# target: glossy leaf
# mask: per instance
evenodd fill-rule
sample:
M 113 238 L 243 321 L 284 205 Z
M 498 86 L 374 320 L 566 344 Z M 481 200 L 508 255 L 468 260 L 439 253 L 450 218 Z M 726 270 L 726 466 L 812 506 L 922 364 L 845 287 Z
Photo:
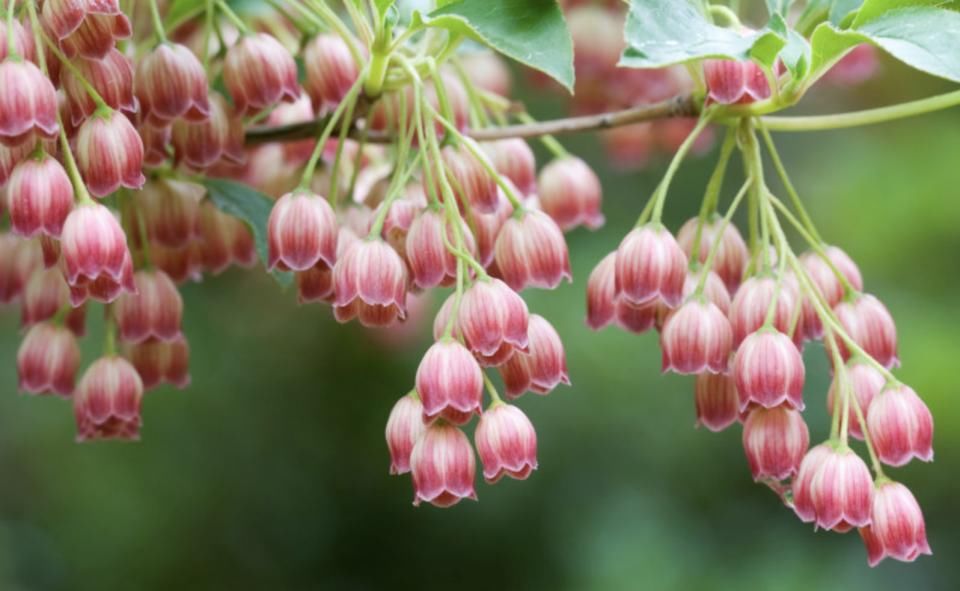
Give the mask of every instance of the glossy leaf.
M 690 0 L 633 0 L 630 6 L 625 31 L 627 46 L 620 60 L 622 66 L 641 68 L 657 68 L 706 58 L 753 59 L 770 68 L 786 42 L 784 38 L 770 30 L 744 34 L 733 29 L 720 27 L 710 22 Z
M 217 178 L 204 178 L 203 183 L 208 192 L 208 197 L 215 206 L 223 212 L 241 219 L 249 228 L 253 235 L 257 251 L 262 263 L 266 265 L 268 255 L 267 236 L 267 224 L 273 203 L 270 198 L 246 185 L 233 181 Z M 273 272 L 272 274 L 278 282 L 285 286 L 290 285 L 292 281 L 291 273 Z
M 812 75 L 815 80 L 858 43 L 871 43 L 883 49 L 899 60 L 921 71 L 960 83 L 960 53 L 957 41 L 960 37 L 960 14 L 957 2 L 945 3 L 935 0 L 866 0 L 853 18 L 850 29 L 840 29 L 830 23 L 821 23 L 811 37 Z
M 414 20 L 426 26 L 443 28 L 457 34 L 461 34 L 485 44 L 508 57 L 547 74 L 572 91 L 574 81 L 573 58 L 573 45 L 565 20 L 556 0 L 461 0 L 444 5 L 427 15 L 415 13 Z

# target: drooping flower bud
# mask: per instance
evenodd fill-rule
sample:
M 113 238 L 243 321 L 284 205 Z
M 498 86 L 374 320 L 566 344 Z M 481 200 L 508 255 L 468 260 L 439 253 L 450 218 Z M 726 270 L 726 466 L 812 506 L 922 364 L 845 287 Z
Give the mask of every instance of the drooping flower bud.
M 484 214 L 477 212 L 472 212 L 470 226 L 476 241 L 478 260 L 484 267 L 490 267 L 494 259 L 496 241 L 504 225 L 514 212 L 513 207 L 501 192 L 498 197 L 497 212 L 490 214 Z
M 230 110 L 223 97 L 218 94 L 211 94 L 209 102 L 209 112 L 207 117 L 197 121 L 178 119 L 173 124 L 171 137 L 177 161 L 185 164 L 192 169 L 202 170 L 212 166 L 223 159 L 231 163 L 238 164 L 243 162 L 245 158 L 242 138 L 242 124 Z M 241 131 L 240 135 L 236 136 L 237 128 Z
M 562 232 L 553 219 L 543 212 L 535 210 L 527 210 L 518 216 L 513 216 L 504 223 L 496 240 L 494 258 L 503 280 L 514 290 L 520 291 L 529 286 L 549 289 L 553 289 L 564 279 L 572 281 L 569 254 Z
M 481 416 L 476 429 L 475 441 L 482 465 L 485 480 L 489 483 L 495 483 L 504 475 L 519 480 L 525 480 L 537 466 L 537 439 L 534 427 L 528 418 L 517 406 L 501 403 L 496 403 Z
M 49 392 L 67 396 L 73 392 L 76 373 L 80 364 L 81 354 L 74 335 L 70 330 L 48 323 L 40 323 L 33 326 L 26 334 L 17 355 L 18 386 L 21 391 L 36 394 Z
M 799 465 L 807 449 L 809 441 L 808 428 L 799 411 L 785 406 L 772 408 L 757 407 L 750 411 L 744 423 L 743 432 L 743 443 L 745 452 L 754 480 L 768 479 L 783 480 L 796 474 Z
M 849 256 L 840 248 L 833 246 L 829 246 L 824 249 L 829 263 L 819 254 L 814 252 L 808 252 L 801 255 L 800 259 L 814 285 L 826 302 L 829 307 L 833 307 L 840 303 L 844 295 L 844 286 L 832 268 L 831 264 L 838 270 L 855 289 L 862 290 L 863 282 L 859 269 Z M 805 338 L 813 340 L 823 337 L 823 326 L 814 306 L 809 297 L 804 297 L 803 302 L 803 309 L 801 315 L 802 331 Z
M 114 312 L 121 340 L 131 343 L 138 343 L 151 339 L 169 342 L 182 338 L 181 327 L 183 301 L 173 281 L 162 271 L 137 271 L 133 277 L 137 292 L 123 295 L 115 303 Z
M 662 371 L 673 371 L 680 374 L 721 373 L 726 372 L 732 348 L 732 332 L 729 321 L 719 307 L 702 296 L 685 302 L 666 322 L 661 335 Z
M 459 343 L 448 339 L 434 343 L 423 357 L 416 374 L 416 390 L 422 400 L 424 421 L 431 422 L 439 417 L 456 424 L 463 424 L 469 421 L 472 414 L 481 412 L 483 377 L 481 368 L 468 349 Z
M 135 288 L 133 280 L 132 259 L 127 246 L 125 234 L 111 211 L 99 203 L 85 203 L 77 206 L 68 216 L 65 222 L 61 238 L 62 253 L 67 281 L 71 287 L 71 299 L 75 306 L 89 295 L 101 301 L 112 302 L 123 291 L 133 292 Z
M 707 97 L 707 103 L 732 104 L 746 104 L 769 98 L 771 93 L 769 83 L 763 70 L 758 65 L 751 61 L 717 60 L 705 60 L 703 68 L 708 92 Z
M 509 179 L 521 194 L 525 196 L 531 196 L 537 192 L 537 184 L 536 165 L 534 153 L 527 142 L 520 138 L 511 138 L 491 142 L 485 145 L 487 155 L 497 172 Z
M 534 314 L 529 319 L 527 351 L 517 351 L 499 368 L 506 387 L 506 395 L 511 398 L 516 398 L 528 390 L 540 394 L 547 394 L 560 384 L 570 385 L 563 342 L 555 329 L 544 317 Z
M 570 156 L 554 160 L 541 170 L 538 183 L 538 196 L 541 207 L 565 232 L 582 224 L 591 229 L 599 228 L 604 222 L 604 217 L 601 209 L 602 189 L 600 182 L 594 171 L 580 158 Z
M 346 43 L 339 35 L 329 34 L 320 34 L 306 45 L 303 56 L 306 75 L 305 88 L 312 100 L 314 108 L 319 111 L 339 105 L 359 76 L 359 69 Z
M 702 373 L 697 375 L 695 383 L 695 404 L 697 420 L 696 425 L 701 425 L 714 432 L 722 431 L 740 419 L 740 404 L 734 381 L 731 376 L 721 373 Z
M 457 147 L 449 146 L 442 149 L 442 161 L 432 164 L 436 167 L 442 164 L 446 172 L 446 178 L 455 198 L 462 208 L 469 208 L 480 213 L 488 214 L 496 212 L 499 198 L 498 187 L 494 179 L 487 171 L 480 159 L 464 146 Z M 439 176 L 439 170 L 435 168 L 432 175 L 435 193 L 441 201 L 446 199 Z
M 9 37 L 11 34 L 14 38 L 14 47 L 17 55 L 28 61 L 35 61 L 36 55 L 34 39 L 31 31 L 22 24 L 15 18 L 11 23 L 13 28 L 8 30 L 6 22 L 0 23 L 0 61 L 4 60 L 8 57 Z
M 148 182 L 141 191 L 135 194 L 136 202 L 144 220 L 146 234 L 152 245 L 158 244 L 170 248 L 179 248 L 187 245 L 196 238 L 200 203 L 204 195 L 204 190 L 200 186 L 167 179 L 156 179 Z
M 386 440 L 390 454 L 391 462 L 389 472 L 395 475 L 410 472 L 410 457 L 414 446 L 426 430 L 427 426 L 423 419 L 423 407 L 419 399 L 413 391 L 407 395 L 400 398 L 391 410 L 386 426 Z
M 336 262 L 338 232 L 336 216 L 326 199 L 318 195 L 303 191 L 284 194 L 274 205 L 268 221 L 268 269 L 303 271 L 313 267 L 321 261 L 331 269 Z
M 511 74 L 510 70 L 498 54 L 492 51 L 480 51 L 458 56 L 471 81 L 479 88 L 504 97 L 509 96 L 512 85 Z
M 189 371 L 189 346 L 187 340 L 181 336 L 173 341 L 167 342 L 156 340 L 148 340 L 128 347 L 126 354 L 131 363 L 141 377 L 144 389 L 148 390 L 165 383 L 180 389 L 186 388 L 191 382 Z
M 905 562 L 912 562 L 921 555 L 931 555 L 932 551 L 927 541 L 924 517 L 920 507 L 911 491 L 900 482 L 886 481 L 879 484 L 874 492 L 870 525 L 859 530 L 866 547 L 870 566 L 875 566 L 886 557 Z
M 28 143 L 28 149 L 32 147 L 37 139 L 55 139 L 60 128 L 57 122 L 58 104 L 56 91 L 51 81 L 31 62 L 8 59 L 0 63 L 0 86 L 3 90 L 0 94 L 0 142 L 11 148 Z
M 522 298 L 502 281 L 497 279 L 480 279 L 464 292 L 459 308 L 456 327 L 469 350 L 490 363 L 507 359 L 515 349 L 526 350 L 528 345 L 528 327 L 529 317 L 527 305 Z
M 27 241 L 6 233 L 0 233 L 0 303 L 8 303 L 20 296 L 30 277 L 41 264 L 41 254 L 34 241 Z
M 336 263 L 334 270 L 334 285 L 335 291 L 334 312 L 338 322 L 346 322 L 357 316 L 364 326 L 380 327 L 390 325 L 405 317 L 407 284 L 405 264 L 398 254 L 381 239 L 367 239 L 356 243 Z
M 623 240 L 617 250 L 615 269 L 615 296 L 635 306 L 661 301 L 670 307 L 677 307 L 682 299 L 682 292 L 687 269 L 687 261 L 686 257 L 674 238 L 666 228 L 650 225 L 633 229 Z
M 703 277 L 703 269 L 689 271 L 684 281 L 683 294 L 683 301 L 685 301 L 696 293 L 703 279 L 703 290 L 702 294 L 706 301 L 713 304 L 727 317 L 729 313 L 731 302 L 730 296 L 724 283 L 715 272 L 709 271 L 705 279 Z M 658 301 L 654 305 L 657 310 L 657 327 L 661 330 L 672 315 L 676 314 L 679 308 L 673 309 Z
M 747 336 L 761 328 L 764 324 L 772 302 L 776 301 L 774 308 L 773 325 L 778 331 L 791 336 L 794 321 L 799 313 L 796 295 L 792 284 L 785 277 L 777 290 L 777 279 L 769 276 L 755 276 L 747 279 L 738 289 L 732 301 L 729 315 L 733 332 L 733 347 L 738 348 Z
M 186 46 L 175 43 L 162 43 L 141 59 L 137 70 L 136 91 L 142 111 L 153 124 L 164 125 L 173 120 L 181 117 L 190 121 L 202 121 L 209 115 L 210 109 L 207 76 L 203 66 L 197 58 Z
M 304 271 L 295 273 L 298 291 L 298 300 L 301 304 L 320 301 L 332 303 L 334 298 L 333 269 L 321 261 L 317 265 Z M 349 227 L 341 225 L 338 232 L 337 245 L 337 259 L 341 258 L 347 250 L 360 240 Z
M 134 95 L 134 72 L 131 60 L 117 49 L 113 49 L 102 59 L 76 58 L 73 63 L 76 68 L 76 74 L 71 68 L 65 68 L 61 74 L 60 81 L 70 113 L 70 122 L 76 127 L 96 112 L 97 106 L 83 82 L 84 79 L 93 87 L 108 106 L 128 114 L 135 114 L 139 107 Z
M 81 56 L 92 59 L 100 59 L 107 55 L 118 39 L 130 38 L 132 30 L 130 21 L 120 8 L 119 0 L 48 0 L 43 3 L 41 19 L 45 28 L 59 45 L 61 49 L 68 57 Z
M 847 365 L 845 372 L 850 390 L 855 396 L 864 417 L 868 416 L 868 411 L 872 401 L 883 388 L 886 380 L 875 368 L 863 362 L 854 362 Z M 827 402 L 827 413 L 842 412 L 842 407 L 838 407 L 837 404 L 842 404 L 842 396 L 838 400 L 837 396 L 843 386 L 839 382 L 839 372 L 834 378 L 828 393 Z M 864 439 L 859 419 L 851 401 L 849 408 L 849 434 L 858 439 Z
M 586 323 L 592 330 L 598 330 L 613 322 L 616 312 L 615 282 L 614 278 L 616 257 L 616 252 L 610 252 L 592 270 L 587 283 L 587 312 Z
M 933 420 L 929 408 L 909 386 L 900 385 L 886 387 L 872 401 L 866 416 L 867 428 L 875 450 L 881 461 L 892 466 L 903 466 L 913 458 L 928 462 L 933 460 Z
M 250 266 L 256 263 L 256 252 L 252 237 L 246 225 L 239 219 L 222 212 L 208 200 L 201 205 L 199 218 L 200 248 L 200 258 L 205 268 L 213 274 L 218 274 L 234 263 L 243 266 Z
M 744 410 L 753 404 L 768 408 L 773 408 L 784 404 L 793 409 L 803 410 L 804 406 L 802 397 L 805 374 L 803 360 L 798 349 L 786 335 L 775 330 L 762 330 L 748 336 L 739 347 L 733 361 L 733 374 L 740 397 L 741 408 Z
M 74 396 L 74 410 L 77 427 L 77 441 L 116 438 L 134 440 L 139 439 L 139 430 L 142 422 L 140 414 L 143 386 L 141 379 L 134 367 L 125 359 L 115 356 L 107 356 L 99 359 L 89 366 L 81 379 Z
M 879 299 L 869 294 L 862 294 L 852 301 L 845 301 L 835 307 L 834 312 L 848 335 L 869 355 L 885 367 L 889 368 L 900 366 L 897 351 L 897 334 L 894 321 L 886 307 Z M 842 341 L 839 344 L 841 354 L 846 360 L 850 355 Z
M 42 158 L 25 160 L 15 167 L 11 175 L 6 189 L 13 233 L 26 237 L 30 237 L 40 234 L 56 237 L 60 236 L 65 219 L 73 207 L 74 194 L 72 184 L 66 172 L 58 161 L 49 155 L 43 154 Z
M 126 116 L 117 111 L 112 111 L 108 116 L 96 115 L 87 120 L 77 131 L 76 144 L 77 164 L 91 194 L 97 197 L 103 197 L 112 193 L 122 186 L 131 189 L 140 189 L 146 181 L 143 172 L 144 147 L 141 138 Z
M 855 527 L 861 527 L 869 525 L 873 491 L 873 481 L 868 467 L 858 455 L 848 448 L 833 449 L 823 458 L 810 483 L 810 491 L 815 511 L 815 524 L 821 528 L 843 533 Z
M 813 494 L 813 486 L 814 480 L 826 459 L 834 454 L 834 449 L 829 443 L 821 443 L 808 451 L 801 461 L 796 475 L 791 484 L 791 488 L 793 499 L 793 508 L 798 517 L 805 523 L 813 522 L 817 518 L 816 501 Z
M 15 147 L 8 147 L 0 142 L 0 190 L 4 187 L 16 165 L 29 157 L 34 147 L 26 143 L 20 145 Z M 2 203 L 3 199 L 0 199 L 0 203 Z
M 724 225 L 719 218 L 710 219 L 700 227 L 700 240 L 697 260 L 701 263 L 705 263 L 716 240 L 718 231 L 723 227 L 717 253 L 715 254 L 712 269 L 722 279 L 730 294 L 735 293 L 740 284 L 749 259 L 749 253 L 746 245 L 735 225 L 731 224 Z M 693 259 L 693 250 L 700 218 L 692 218 L 683 225 L 677 235 L 677 241 L 687 256 Z
M 455 230 L 446 219 L 442 211 L 427 209 L 414 219 L 407 233 L 405 244 L 406 258 L 410 268 L 414 284 L 421 289 L 427 289 L 440 285 L 449 285 L 456 280 L 457 268 L 457 257 L 447 249 L 445 241 L 452 245 L 457 245 Z M 465 248 L 468 253 L 476 254 L 476 247 L 472 232 L 459 220 Z
M 294 102 L 301 93 L 297 80 L 297 66 L 290 52 L 272 36 L 264 33 L 257 33 L 243 36 L 227 53 L 224 64 L 223 75 L 225 85 L 238 111 L 244 115 L 252 114 L 272 106 L 282 100 Z
M 162 166 L 168 159 L 167 148 L 171 141 L 172 135 L 172 125 L 157 127 L 147 124 L 139 126 L 138 131 L 144 145 L 144 165 L 147 167 L 157 167 Z
M 34 271 L 27 282 L 23 292 L 23 299 L 21 307 L 21 326 L 28 326 L 51 319 L 62 309 L 69 304 L 70 291 L 61 271 L 56 268 L 47 268 Z M 65 319 L 66 324 L 74 333 L 79 335 L 84 332 L 85 320 L 82 307 L 69 311 Z
M 474 453 L 467 436 L 458 428 L 441 420 L 429 426 L 413 447 L 410 458 L 410 467 L 414 489 L 414 505 L 418 507 L 421 502 L 426 502 L 442 508 L 449 507 L 466 498 L 476 500 L 474 485 L 476 467 Z

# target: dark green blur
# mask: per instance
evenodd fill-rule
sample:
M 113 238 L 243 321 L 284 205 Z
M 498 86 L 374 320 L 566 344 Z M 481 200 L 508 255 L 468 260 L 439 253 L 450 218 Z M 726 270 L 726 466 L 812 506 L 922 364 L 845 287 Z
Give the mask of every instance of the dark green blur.
M 592 267 L 626 232 L 665 168 L 661 161 L 642 173 L 615 173 L 605 166 L 596 136 L 569 138 L 568 147 L 597 166 L 604 178 L 607 227 L 593 234 L 581 229 L 568 236 L 576 282 L 552 292 L 526 293 L 531 309 L 553 321 L 566 343 L 573 387 L 518 401 L 538 430 L 540 469 L 526 482 L 477 483 L 480 501 L 445 510 L 412 507 L 409 477 L 389 477 L 383 429 L 390 407 L 412 385 L 416 364 L 429 342 L 425 321 L 414 338 L 394 346 L 356 326 L 338 326 L 325 306 L 300 307 L 262 272 L 233 272 L 185 288 L 185 327 L 191 343 L 193 387 L 183 392 L 163 387 L 146 395 L 142 442 L 76 444 L 70 403 L 17 395 L 14 359 L 19 340 L 16 309 L 0 313 L 0 540 L 0 590 L 335 589 L 870 589 L 955 589 L 960 574 L 957 497 L 960 407 L 954 399 L 960 368 L 958 293 L 960 286 L 960 111 L 862 129 L 776 136 L 788 167 L 825 238 L 847 250 L 861 266 L 868 290 L 885 300 L 897 320 L 903 369 L 897 374 L 927 400 L 936 418 L 936 461 L 890 471 L 913 490 L 925 511 L 933 554 L 909 565 L 888 561 L 870 570 L 858 535 L 815 532 L 784 509 L 767 489 L 752 483 L 742 454 L 739 425 L 719 435 L 693 428 L 692 378 L 661 375 L 656 335 L 632 336 L 613 329 L 593 334 L 583 326 L 585 281 Z M 947 87 L 887 62 L 878 79 L 854 90 L 823 89 L 800 111 L 839 111 L 933 94 Z M 696 211 L 713 160 L 713 155 L 683 165 L 670 192 L 665 215 L 673 230 Z M 828 430 L 824 401 L 828 380 L 822 347 L 809 346 L 806 396 L 812 441 L 823 439 Z M 100 342 L 99 306 L 93 306 L 84 360 L 95 358 Z M 528 95 L 534 111 L 546 117 L 560 114 L 554 99 Z M 733 175 L 724 196 L 729 200 L 737 175 Z

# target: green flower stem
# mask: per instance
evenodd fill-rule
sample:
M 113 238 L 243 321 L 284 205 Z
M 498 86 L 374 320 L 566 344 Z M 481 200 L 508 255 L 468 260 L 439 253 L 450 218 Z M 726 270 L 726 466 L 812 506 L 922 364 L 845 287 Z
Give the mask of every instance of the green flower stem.
M 93 202 L 80 173 L 68 140 L 61 116 L 58 109 L 57 118 L 61 150 L 68 174 L 72 184 L 76 200 L 79 204 L 88 204 Z M 38 48 L 42 48 L 42 44 L 46 37 L 42 31 L 34 2 L 26 2 L 30 19 L 32 32 L 35 44 Z M 46 75 L 49 73 L 44 51 L 38 50 L 37 55 L 41 71 Z
M 241 34 L 249 34 L 250 32 L 248 27 L 238 15 L 232 9 L 225 0 L 216 0 L 218 6 L 225 16 L 231 21 Z
M 570 156 L 569 152 L 561 144 L 553 135 L 547 134 L 540 137 L 541 143 L 553 154 L 555 158 L 565 158 Z M 516 114 L 516 118 L 523 123 L 528 124 L 535 124 L 538 122 L 528 113 L 524 111 Z
M 859 424 L 871 462 L 872 468 L 878 480 L 886 478 L 881 462 L 877 454 L 870 435 L 866 422 L 863 409 L 861 407 L 859 401 L 855 395 L 850 395 L 851 403 Z
M 880 373 L 889 383 L 898 384 L 899 382 L 891 372 L 867 353 L 845 330 L 799 260 L 790 248 L 784 231 L 781 225 L 776 220 L 773 226 L 774 234 L 783 255 L 788 257 L 788 262 L 797 277 L 801 290 L 801 294 L 808 297 L 824 327 L 833 330 L 851 353 L 862 357 L 864 362 L 870 365 Z M 774 200 L 767 202 L 773 207 Z
M 514 188 L 504 180 L 489 161 L 477 143 L 471 138 L 464 135 L 450 122 L 438 114 L 432 106 L 425 103 L 424 107 L 433 113 L 435 119 L 455 138 L 462 143 L 481 165 L 484 169 L 495 181 L 498 186 L 503 190 L 504 194 L 513 207 L 515 215 L 520 215 L 525 209 L 520 198 L 516 194 Z M 435 134 L 427 134 L 429 135 L 435 139 Z
M 486 371 L 483 372 L 484 381 L 487 391 L 489 394 L 491 399 L 491 403 L 489 409 L 504 403 L 499 395 L 495 386 Z
M 400 169 L 402 174 L 394 174 L 389 185 L 386 196 L 375 220 L 368 237 L 372 238 L 380 234 L 391 205 L 403 192 L 403 188 L 420 162 L 423 152 L 419 152 L 412 162 L 407 163 L 408 157 L 416 122 L 411 118 L 411 126 L 405 133 L 399 145 L 395 160 L 395 170 Z M 401 103 L 402 121 L 408 121 L 408 107 L 406 103 L 406 96 L 401 96 Z M 419 115 L 419 109 L 415 108 L 415 115 Z
M 792 214 L 784 203 L 778 199 L 771 196 L 771 202 L 784 216 L 794 227 L 797 232 L 806 240 L 810 247 L 828 266 L 840 282 L 844 289 L 845 295 L 850 295 L 858 292 L 857 288 L 851 284 L 848 278 L 839 269 L 829 257 L 826 252 L 821 243 L 808 233 L 799 220 Z
M 785 188 L 807 231 L 814 238 L 820 243 L 823 242 L 814 224 L 788 175 L 770 134 L 762 119 L 761 119 L 758 126 L 764 139 L 767 148 L 779 177 Z
M 447 93 L 444 82 L 440 74 L 435 60 L 428 57 L 426 61 L 429 74 L 434 86 L 434 90 L 438 100 L 440 111 L 444 118 L 451 121 L 455 120 L 454 112 Z
M 342 3 L 346 9 L 354 28 L 360 35 L 363 42 L 368 46 L 372 44 L 374 39 L 374 33 L 369 23 L 362 13 L 358 9 L 355 0 L 342 0 Z M 329 0 L 318 0 L 324 2 Z M 318 3 L 314 0 L 314 4 Z
M 736 144 L 736 135 L 733 128 L 728 128 L 721 146 L 720 153 L 716 166 L 708 182 L 698 216 L 698 220 L 691 253 L 694 253 L 689 263 L 692 269 L 699 265 L 699 256 L 703 235 L 703 231 L 710 215 L 714 213 L 716 209 L 728 165 Z
M 835 381 L 839 385 L 841 378 L 841 372 L 843 372 L 843 380 L 847 380 L 846 375 L 845 366 L 839 351 L 836 338 L 833 332 L 830 328 L 825 328 L 824 343 L 828 343 L 829 350 L 835 367 L 837 368 Z M 831 441 L 839 438 L 840 428 L 841 404 L 841 394 L 835 390 L 832 411 L 830 437 Z
M 204 28 L 202 65 L 205 72 L 210 73 L 210 42 L 214 33 L 214 25 L 215 11 L 214 0 L 205 0 L 204 13 Z
M 42 39 L 51 50 L 57 58 L 83 86 L 85 91 L 90 97 L 96 105 L 96 110 L 101 113 L 108 113 L 113 111 L 106 103 L 102 97 L 92 85 L 72 62 L 48 36 L 44 33 L 40 32 Z M 38 55 L 43 54 L 41 47 L 43 44 L 38 42 Z M 32 4 L 28 1 L 28 6 Z
M 344 147 L 347 136 L 353 124 L 353 115 L 358 101 L 354 100 L 349 103 L 341 121 L 340 131 L 334 161 L 330 170 L 330 186 L 328 194 L 328 198 L 332 204 L 336 204 L 338 200 L 338 183 L 339 170 L 343 154 Z
M 360 48 L 359 42 L 345 24 L 327 4 L 326 0 L 317 1 L 309 0 L 310 5 L 323 22 L 346 42 L 356 64 L 361 65 L 367 60 Z M 290 0 L 291 5 L 295 6 L 303 13 L 309 13 L 311 12 L 300 4 L 300 0 Z
M 778 244 L 778 266 L 773 297 L 768 305 L 763 326 L 766 327 L 773 327 L 775 319 L 778 301 L 782 292 L 783 283 L 786 273 L 787 258 L 785 255 L 783 244 Z M 765 232 L 769 232 L 769 228 L 777 223 L 776 215 L 772 207 L 769 206 L 770 201 L 773 197 L 769 192 L 765 186 L 761 194 L 763 202 L 763 210 L 761 213 L 764 218 L 764 224 Z M 801 302 L 797 301 L 797 306 L 799 309 Z M 768 250 L 766 242 L 763 249 Z
M 115 356 L 117 352 L 116 341 L 116 322 L 113 316 L 113 304 L 104 304 L 104 356 Z
M 13 26 L 15 7 L 16 9 L 17 0 L 8 0 L 6 15 L 6 28 L 8 51 L 8 57 L 16 59 L 22 57 L 17 53 L 16 42 L 16 37 Z
M 150 10 L 154 31 L 160 43 L 167 43 L 167 38 L 163 22 L 158 9 L 157 0 L 150 0 L 149 3 Z
M 318 164 L 326 143 L 330 136 L 337 122 L 346 110 L 348 105 L 355 102 L 362 86 L 364 75 L 361 75 L 353 85 L 335 110 L 327 123 L 318 139 L 317 143 L 305 169 L 298 187 L 301 190 L 307 190 L 309 186 Z
M 715 261 L 721 242 L 723 233 L 727 226 L 730 222 L 737 208 L 753 183 L 752 177 L 748 177 L 734 198 L 720 223 L 715 237 L 703 266 L 697 287 L 692 297 L 699 297 L 704 293 L 707 277 Z
M 673 177 L 677 170 L 681 161 L 683 160 L 695 141 L 706 127 L 710 121 L 709 115 L 705 114 L 698 121 L 694 128 L 680 146 L 671 162 L 663 179 L 656 189 L 656 199 L 652 215 L 652 221 L 655 223 L 660 223 L 667 192 Z
M 762 117 L 762 125 L 771 131 L 795 132 L 840 129 L 881 123 L 924 114 L 960 105 L 960 90 L 926 98 L 873 109 L 829 115 L 788 117 Z
M 465 70 L 462 64 L 459 60 L 455 59 L 450 61 L 457 76 L 466 91 L 470 107 L 470 124 L 472 128 L 484 127 L 489 125 L 489 118 L 486 112 L 483 100 L 477 88 Z

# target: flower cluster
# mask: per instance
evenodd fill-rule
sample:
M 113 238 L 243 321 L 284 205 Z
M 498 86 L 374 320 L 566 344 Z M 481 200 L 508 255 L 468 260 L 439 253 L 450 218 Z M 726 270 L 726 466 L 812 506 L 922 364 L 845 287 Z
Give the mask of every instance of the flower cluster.
M 933 422 L 929 409 L 911 388 L 899 382 L 889 371 L 899 365 L 896 328 L 891 314 L 877 297 L 866 292 L 858 266 L 843 250 L 822 241 L 778 163 L 793 209 L 775 197 L 764 183 L 758 136 L 763 135 L 774 161 L 780 162 L 769 136 L 747 120 L 729 133 L 699 216 L 688 221 L 674 237 L 659 220 L 673 165 L 635 227 L 593 271 L 588 284 L 588 324 L 596 329 L 612 323 L 634 333 L 659 330 L 664 372 L 695 375 L 696 423 L 716 432 L 742 422 L 744 450 L 753 479 L 772 488 L 801 520 L 838 533 L 858 528 L 866 545 L 871 566 L 887 556 L 908 561 L 929 552 L 922 513 L 909 489 L 885 476 L 883 466 L 902 466 L 911 460 L 932 461 Z M 826 399 L 833 421 L 829 439 L 809 449 L 809 429 L 803 418 L 805 367 L 801 353 L 807 344 L 822 340 L 833 371 L 833 382 Z M 709 102 L 747 104 L 770 95 L 754 64 L 728 61 L 707 61 L 704 66 Z M 748 178 L 723 216 L 716 212 L 723 174 L 735 145 L 740 148 Z M 749 245 L 729 220 L 747 194 L 752 228 Z M 810 250 L 797 256 L 788 242 L 782 222 L 788 222 L 809 244 Z M 863 439 L 874 472 L 849 445 L 850 439 Z
M 413 322 L 432 290 L 446 289 L 446 298 L 433 320 L 433 343 L 423 355 L 409 391 L 396 402 L 385 424 L 391 474 L 411 473 L 415 502 L 447 507 L 476 496 L 477 455 L 486 481 L 527 478 L 538 465 L 536 430 L 515 401 L 526 392 L 544 395 L 569 381 L 562 337 L 546 318 L 530 312 L 521 292 L 554 288 L 573 277 L 564 232 L 602 227 L 602 187 L 591 167 L 548 135 L 541 137 L 551 159 L 540 168 L 526 140 L 482 132 L 514 120 L 536 125 L 510 101 L 511 74 L 493 53 L 455 53 L 458 36 L 425 34 L 404 50 L 416 31 L 393 32 L 391 19 L 345 1 L 352 28 L 325 2 L 290 2 L 244 21 L 225 1 L 206 2 L 203 26 L 154 0 L 125 15 L 118 0 L 9 1 L 0 33 L 0 214 L 9 213 L 9 232 L 0 233 L 0 303 L 20 302 L 25 334 L 16 360 L 21 391 L 72 397 L 79 439 L 139 437 L 143 392 L 164 383 L 183 388 L 191 381 L 179 284 L 257 262 L 295 281 L 299 302 L 329 304 L 334 319 L 380 329 Z M 614 70 L 623 48 L 619 35 L 595 34 L 621 28 L 622 4 L 570 2 L 566 13 L 577 49 L 575 111 L 589 113 L 657 102 L 681 93 L 696 102 L 700 118 L 641 123 L 608 131 L 603 138 L 615 162 L 642 165 L 653 148 L 676 154 L 633 228 L 593 270 L 587 284 L 587 324 L 596 330 L 612 323 L 633 333 L 659 331 L 663 370 L 695 376 L 696 422 L 715 432 L 743 423 L 743 445 L 753 478 L 772 488 L 803 521 L 837 532 L 860 530 L 872 565 L 887 556 L 906 561 L 929 552 L 921 510 L 909 489 L 886 476 L 883 467 L 932 460 L 932 417 L 922 400 L 890 372 L 899 365 L 896 328 L 887 307 L 867 292 L 855 261 L 819 236 L 789 180 L 767 131 L 748 109 L 779 95 L 781 78 L 752 61 L 705 60 L 701 69 Z M 713 116 L 733 112 L 699 215 L 672 234 L 661 221 L 670 184 L 684 157 L 712 146 Z M 811 449 L 804 417 L 805 345 L 821 340 L 834 372 L 826 402 L 833 422 L 828 439 Z M 90 303 L 103 305 L 106 337 L 102 356 L 80 373 L 80 344 Z M 857 50 L 837 65 L 831 77 L 848 82 L 864 79 L 873 70 L 872 53 Z M 741 152 L 747 179 L 723 213 L 719 209 L 726 168 L 736 151 Z M 765 184 L 761 137 L 791 199 L 781 202 Z M 750 227 L 746 240 L 730 221 L 744 202 Z M 796 256 L 784 228 L 792 227 L 810 246 Z M 286 141 L 271 141 L 270 133 L 292 127 L 310 131 Z M 862 439 L 871 467 L 850 447 L 851 439 Z M 472 444 L 464 428 L 476 418 Z

